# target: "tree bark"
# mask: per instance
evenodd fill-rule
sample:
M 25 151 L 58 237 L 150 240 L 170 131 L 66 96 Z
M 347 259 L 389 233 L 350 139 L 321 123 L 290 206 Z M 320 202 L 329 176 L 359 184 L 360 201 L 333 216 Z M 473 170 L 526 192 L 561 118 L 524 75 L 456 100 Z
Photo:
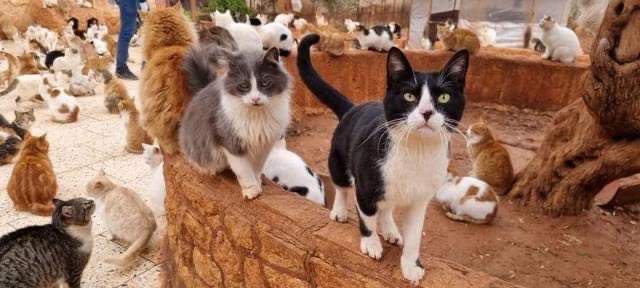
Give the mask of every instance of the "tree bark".
M 528 165 L 518 176 L 509 196 L 523 203 L 539 206 L 545 211 L 553 215 L 576 214 L 591 206 L 594 197 L 606 184 L 615 179 L 640 173 L 640 0 L 612 0 L 609 4 L 602 24 L 591 50 L 592 69 L 585 75 L 581 97 L 557 113 L 537 154 Z

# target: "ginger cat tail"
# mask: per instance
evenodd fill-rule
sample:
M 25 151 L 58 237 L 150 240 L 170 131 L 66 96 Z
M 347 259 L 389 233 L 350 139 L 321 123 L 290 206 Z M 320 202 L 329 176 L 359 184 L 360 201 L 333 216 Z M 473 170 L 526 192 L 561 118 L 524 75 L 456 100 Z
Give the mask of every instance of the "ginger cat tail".
M 54 206 L 52 201 L 56 194 L 57 190 L 57 183 L 51 162 L 48 157 L 49 145 L 45 135 L 38 137 L 34 137 L 27 133 L 24 140 L 23 149 L 16 164 L 13 169 L 7 188 L 8 193 L 17 211 L 29 212 L 36 215 L 43 216 L 51 216 Z
M 512 163 L 508 152 L 493 136 L 486 122 L 482 121 L 470 126 L 467 133 L 468 141 L 468 149 L 473 162 L 471 175 L 489 184 L 495 190 L 498 195 L 504 195 L 510 190 L 514 180 L 514 173 Z

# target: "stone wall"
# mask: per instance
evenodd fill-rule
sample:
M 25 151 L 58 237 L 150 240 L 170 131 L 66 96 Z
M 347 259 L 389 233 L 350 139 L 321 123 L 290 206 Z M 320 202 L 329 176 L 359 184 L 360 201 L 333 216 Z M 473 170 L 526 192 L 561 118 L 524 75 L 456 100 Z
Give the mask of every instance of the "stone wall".
M 243 200 L 234 176 L 229 174 L 219 177 L 202 175 L 178 156 L 165 158 L 164 170 L 167 187 L 166 204 L 167 220 L 166 261 L 163 286 L 168 287 L 346 287 L 409 287 L 408 283 L 402 279 L 399 264 L 400 248 L 387 245 L 385 255 L 381 261 L 375 261 L 361 255 L 356 223 L 339 224 L 329 220 L 327 210 L 304 199 L 284 192 L 274 185 L 267 185 L 264 192 L 257 200 L 249 201 Z M 441 259 L 423 257 L 427 272 L 420 287 L 515 287 L 510 284 L 493 277 Z
M 518 49 L 484 48 L 476 55 L 471 57 L 466 90 L 467 100 L 474 102 L 489 102 L 539 110 L 558 110 L 579 96 L 582 76 L 590 65 L 589 55 L 580 56 L 576 64 L 567 65 L 540 59 L 540 54 L 530 50 Z M 385 68 L 386 54 L 365 51 L 351 50 L 343 56 L 336 58 L 324 53 L 312 53 L 314 66 L 327 81 L 356 102 L 361 102 L 381 99 L 384 95 L 384 88 L 386 84 L 386 73 Z M 440 70 L 451 56 L 452 52 L 438 51 L 427 52 L 406 52 L 415 70 Z M 295 79 L 296 94 L 294 100 L 297 107 L 321 107 L 321 105 L 299 79 L 294 54 L 288 60 L 288 68 Z

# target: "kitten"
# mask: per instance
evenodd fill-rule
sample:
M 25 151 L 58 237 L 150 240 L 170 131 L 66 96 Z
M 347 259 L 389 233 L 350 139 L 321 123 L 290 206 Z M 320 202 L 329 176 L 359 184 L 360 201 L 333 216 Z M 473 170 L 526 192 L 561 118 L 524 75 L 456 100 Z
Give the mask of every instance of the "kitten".
M 386 95 L 382 102 L 371 102 L 355 106 L 343 95 L 324 81 L 312 66 L 310 58 L 310 46 L 320 41 L 318 35 L 308 35 L 299 44 L 297 65 L 302 80 L 318 99 L 335 113 L 340 121 L 334 133 L 328 163 L 330 174 L 336 188 L 336 194 L 330 218 L 339 222 L 347 221 L 347 189 L 355 182 L 358 213 L 360 219 L 361 251 L 372 258 L 381 259 L 383 248 L 378 237 L 379 232 L 392 244 L 404 245 L 401 260 L 401 269 L 404 277 L 415 284 L 424 276 L 424 269 L 419 260 L 419 252 L 427 204 L 446 180 L 448 163 L 448 127 L 453 128 L 462 116 L 465 104 L 464 88 L 469 56 L 466 50 L 458 51 L 440 72 L 422 72 L 413 70 L 408 60 L 400 49 L 394 47 L 389 51 L 387 59 L 387 82 Z M 405 210 L 404 232 L 401 237 L 393 218 L 393 211 L 396 207 Z
M 575 32 L 568 28 L 560 26 L 551 16 L 544 16 L 539 23 L 540 28 L 542 28 L 542 35 L 541 39 L 546 49 L 542 57 L 544 59 L 549 59 L 553 61 L 558 61 L 566 64 L 573 63 L 578 55 L 582 55 L 582 51 L 579 40 Z
M 135 154 L 142 154 L 144 150 L 142 144 L 152 144 L 153 140 L 140 125 L 139 114 L 133 99 L 127 98 L 119 102 L 118 107 L 120 112 L 120 116 L 123 120 L 126 131 L 126 141 L 125 150 L 130 153 Z
M 468 50 L 470 54 L 474 54 L 481 48 L 480 40 L 476 34 L 472 31 L 466 29 L 460 28 L 456 28 L 452 22 L 448 21 L 443 25 L 437 24 L 437 36 L 438 38 L 444 46 L 445 49 L 453 51 L 459 51 L 463 49 Z
M 368 28 L 362 25 L 358 25 L 355 30 L 354 34 L 359 44 L 361 49 L 367 50 L 368 49 L 381 52 L 385 52 L 389 50 L 394 45 L 393 41 L 393 36 L 386 26 L 379 25 Z
M 34 137 L 27 133 L 22 144 L 22 150 L 14 167 L 7 187 L 7 191 L 17 211 L 29 212 L 36 215 L 45 216 L 50 216 L 54 207 L 52 201 L 56 194 L 57 190 L 57 183 L 54 171 L 48 155 L 49 149 L 49 144 L 46 138 L 46 134 L 39 137 Z
M 273 23 L 278 23 L 286 27 L 287 27 L 291 24 L 294 19 L 294 14 L 292 13 L 283 14 L 285 13 L 281 14 L 278 14 L 274 19 Z
M 38 61 L 39 57 L 37 54 L 32 52 L 28 53 L 24 52 L 22 55 L 18 56 L 19 66 L 19 75 L 34 74 L 39 74 L 40 72 L 39 65 Z
M 481 47 L 492 47 L 496 45 L 496 42 L 497 34 L 495 29 L 489 27 L 487 23 L 483 23 L 481 27 L 476 31 L 478 37 L 480 41 Z
M 490 224 L 494 219 L 497 213 L 498 207 L 498 198 L 494 190 L 484 181 L 471 177 L 460 177 L 449 175 L 447 182 L 442 186 L 436 195 L 436 200 L 441 203 L 447 217 L 457 221 L 464 221 L 477 224 Z
M 44 99 L 47 104 L 52 121 L 58 123 L 70 123 L 77 122 L 80 110 L 76 98 L 67 94 L 60 86 L 57 81 L 53 79 L 52 75 L 43 75 L 39 88 L 39 93 Z
M 280 55 L 286 57 L 290 55 L 294 44 L 294 39 L 292 34 L 289 28 L 282 24 L 276 22 L 272 22 L 265 25 L 260 26 L 256 28 L 261 38 L 264 49 L 269 49 L 274 47 L 279 49 Z
M 51 224 L 39 226 L 29 226 L 10 233 L 0 238 L 0 287 L 67 287 L 80 288 L 82 274 L 89 261 L 93 246 L 92 224 L 91 217 L 95 209 L 94 201 L 82 198 L 76 198 L 66 201 L 54 199 L 55 207 L 52 218 Z
M 0 51 L 0 91 L 8 90 L 13 82 L 18 77 L 19 73 L 18 59 L 13 55 L 4 51 Z
M 193 50 L 187 57 L 185 71 L 188 78 L 196 78 L 201 80 L 190 80 L 190 83 L 206 83 L 206 86 L 190 88 L 194 95 L 186 110 L 180 128 L 180 147 L 183 154 L 200 168 L 212 173 L 217 173 L 230 166 L 238 178 L 244 197 L 250 199 L 257 197 L 262 191 L 261 182 L 262 169 L 266 159 L 274 144 L 284 133 L 290 121 L 290 107 L 291 79 L 279 58 L 278 49 L 272 48 L 265 52 L 261 50 L 236 53 L 216 47 L 207 47 Z M 209 58 L 209 62 L 197 61 Z M 215 72 L 222 71 L 218 77 Z
M 123 101 L 130 98 L 128 91 L 123 81 L 119 79 L 106 70 L 102 70 L 99 72 L 103 75 L 104 81 L 104 92 L 105 96 L 104 103 L 105 108 L 112 114 L 119 114 L 120 112 L 118 105 Z
M 325 195 L 324 186 L 319 175 L 312 171 L 300 156 L 286 149 L 286 142 L 284 138 L 277 142 L 267 158 L 263 169 L 263 173 L 266 177 L 279 185 L 285 190 L 296 193 L 305 198 L 320 205 L 325 206 Z
M 220 47 L 225 48 L 229 50 L 237 50 L 238 46 L 229 31 L 221 27 L 216 27 L 208 28 L 201 27 L 203 28 L 199 30 L 198 35 L 200 45 L 216 45 Z
M 471 159 L 473 163 L 471 175 L 487 183 L 500 195 L 505 195 L 510 189 L 514 179 L 513 167 L 511 161 L 508 151 L 499 143 L 494 138 L 485 121 L 474 124 L 470 126 L 467 133 L 468 141 L 467 145 Z
M 111 236 L 110 240 L 117 239 L 122 240 L 130 245 L 124 253 L 116 257 L 109 257 L 104 259 L 104 261 L 124 268 L 132 264 L 136 257 L 147 245 L 157 227 L 155 219 L 151 210 L 143 201 L 136 192 L 125 187 L 119 187 L 108 178 L 104 171 L 100 171 L 87 185 L 87 196 L 94 198 L 99 208 L 99 213 Z
M 178 131 L 184 110 L 191 97 L 187 85 L 186 77 L 182 68 L 184 64 L 184 58 L 191 46 L 197 44 L 197 38 L 193 25 L 182 13 L 180 8 L 174 7 L 156 8 L 149 13 L 143 26 L 143 59 L 147 62 L 142 72 L 141 87 L 144 87 L 140 93 L 142 123 L 143 127 L 151 136 L 157 140 L 165 155 L 171 155 L 179 152 L 178 137 Z
M 144 149 L 143 156 L 144 162 L 150 166 L 152 178 L 150 192 L 150 201 L 159 215 L 163 215 L 165 213 L 164 204 L 165 194 L 166 196 L 165 184 L 163 172 L 163 156 L 158 146 L 151 145 L 142 143 Z
M 219 27 L 226 28 L 235 22 L 229 10 L 227 10 L 223 13 L 219 13 L 217 10 L 210 14 L 210 16 L 215 25 Z

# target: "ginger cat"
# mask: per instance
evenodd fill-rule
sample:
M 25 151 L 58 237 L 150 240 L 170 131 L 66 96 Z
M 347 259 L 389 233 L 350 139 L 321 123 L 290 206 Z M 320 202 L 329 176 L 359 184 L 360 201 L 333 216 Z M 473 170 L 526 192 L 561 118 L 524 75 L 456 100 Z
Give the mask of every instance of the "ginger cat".
M 19 68 L 19 75 L 34 74 L 39 74 L 40 72 L 38 61 L 38 57 L 36 53 L 32 52 L 26 53 L 26 52 L 19 56 L 18 57 L 20 70 Z
M 467 132 L 468 142 L 467 146 L 473 163 L 471 175 L 487 183 L 500 195 L 506 194 L 511 188 L 514 178 L 513 168 L 509 153 L 501 144 L 496 141 L 488 127 L 486 122 L 482 121 L 471 125 Z
M 107 109 L 109 113 L 116 114 L 120 113 L 118 105 L 122 101 L 130 98 L 128 91 L 124 83 L 119 79 L 106 70 L 100 70 L 100 73 L 102 73 L 104 80 L 104 91 L 105 97 L 104 104 Z
M 39 137 L 35 137 L 27 133 L 23 143 L 22 151 L 13 169 L 7 188 L 8 193 L 17 211 L 29 212 L 36 215 L 45 216 L 50 216 L 54 209 L 54 205 L 52 201 L 56 194 L 57 190 L 57 182 L 51 162 L 48 156 L 49 144 L 46 138 L 46 134 Z
M 0 51 L 0 91 L 8 89 L 19 74 L 18 62 L 17 58 L 13 55 L 3 51 Z
M 461 28 L 456 28 L 452 22 L 448 21 L 443 25 L 437 25 L 437 36 L 447 50 L 458 51 L 463 49 L 467 49 L 470 54 L 474 54 L 480 49 L 481 45 L 479 38 L 473 31 Z
M 344 54 L 345 48 L 345 41 L 353 40 L 353 38 L 343 33 L 337 32 L 326 31 L 326 29 L 319 29 L 314 25 L 305 21 L 301 21 L 295 23 L 297 29 L 303 36 L 310 33 L 314 33 L 320 35 L 320 42 L 316 46 L 320 51 L 324 51 L 334 56 L 340 56 Z
M 137 110 L 133 99 L 127 98 L 119 102 L 118 107 L 126 129 L 126 141 L 125 150 L 130 153 L 137 154 L 142 154 L 144 151 L 142 144 L 152 144 L 153 140 L 140 125 L 139 114 L 138 110 Z

